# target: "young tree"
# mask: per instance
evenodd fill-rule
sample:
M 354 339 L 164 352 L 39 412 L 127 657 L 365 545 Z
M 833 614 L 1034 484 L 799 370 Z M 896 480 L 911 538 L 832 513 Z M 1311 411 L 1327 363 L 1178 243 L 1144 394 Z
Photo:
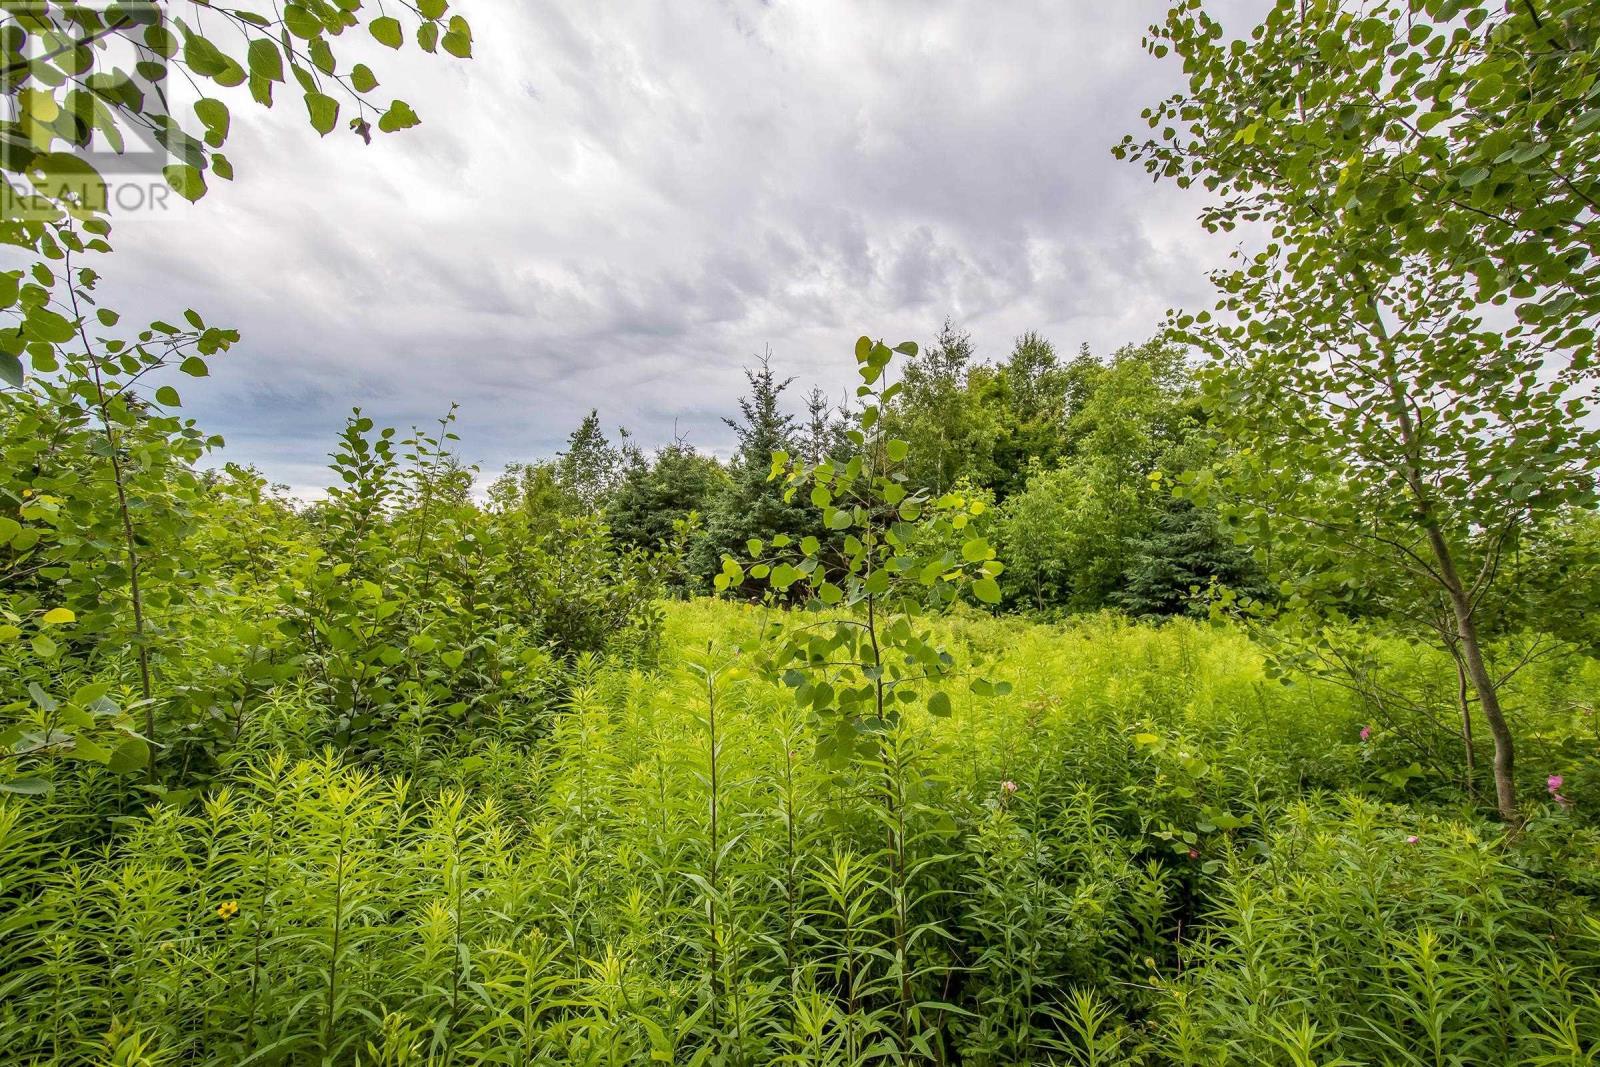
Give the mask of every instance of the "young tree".
M 801 454 L 807 463 L 815 464 L 830 456 L 842 453 L 847 447 L 846 428 L 841 419 L 843 411 L 831 402 L 821 388 L 814 386 L 806 396 L 807 412 L 800 434 Z
M 971 377 L 984 369 L 974 365 L 975 353 L 971 335 L 946 319 L 934 344 L 907 361 L 903 369 L 902 389 L 884 415 L 892 432 L 911 443 L 911 464 L 907 473 L 913 484 L 941 494 L 965 477 L 986 485 L 990 481 L 994 440 L 1000 418 L 991 405 L 974 396 Z
M 872 750 L 906 705 L 924 703 L 934 715 L 949 715 L 952 704 L 941 683 L 958 674 L 956 661 L 917 622 L 929 609 L 947 609 L 965 591 L 987 605 L 1001 600 L 997 578 L 1004 569 L 987 539 L 973 532 L 972 522 L 985 508 L 979 497 L 955 492 L 936 497 L 910 483 L 910 442 L 894 437 L 883 415 L 904 385 L 887 381 L 886 372 L 896 354 L 916 356 L 914 341 L 892 347 L 862 335 L 854 346 L 862 405 L 844 434 L 851 453 L 813 465 L 781 449 L 770 454 L 765 478 L 791 503 L 803 496 L 817 513 L 817 527 L 844 537 L 844 558 L 831 565 L 818 536 L 755 538 L 722 557 L 714 587 L 724 593 L 754 581 L 780 597 L 800 590 L 804 611 L 771 623 L 761 661 L 764 671 L 797 691 L 798 702 L 813 710 L 821 755 L 840 763 Z M 973 692 L 985 696 L 1009 691 L 1010 685 L 976 677 L 968 681 Z
M 1378 0 L 1353 6 L 1329 0 L 1279 0 L 1247 40 L 1229 37 L 1200 0 L 1176 4 L 1146 43 L 1156 56 L 1175 51 L 1189 76 L 1188 89 L 1145 113 L 1157 138 L 1119 147 L 1156 175 L 1204 185 L 1216 198 L 1201 217 L 1211 231 L 1248 225 L 1266 241 L 1213 277 L 1221 293 L 1216 312 L 1176 318 L 1176 332 L 1211 355 L 1206 399 L 1220 433 L 1243 446 L 1224 479 L 1233 518 L 1261 536 L 1287 541 L 1310 567 L 1291 605 L 1320 610 L 1392 564 L 1413 577 L 1409 618 L 1430 626 L 1435 596 L 1450 606 L 1443 641 L 1457 648 L 1493 741 L 1497 806 L 1505 820 L 1516 818 L 1514 741 L 1484 647 L 1478 610 L 1520 534 L 1560 509 L 1592 500 L 1599 434 L 1584 425 L 1600 299 L 1596 186 L 1600 133 L 1591 97 L 1600 8 L 1577 0 L 1505 4 L 1456 0 Z M 1199 500 L 1220 484 L 1204 471 L 1191 486 Z
M 1131 539 L 1127 547 L 1128 558 L 1118 588 L 1111 593 L 1110 601 L 1134 616 L 1161 616 L 1204 613 L 1204 593 L 1221 586 L 1235 595 L 1260 599 L 1268 595 L 1261 573 L 1248 550 L 1237 543 L 1212 509 L 1195 506 L 1191 500 L 1167 497 L 1151 530 Z
M 487 492 L 489 511 L 502 514 L 513 510 L 522 512 L 536 527 L 551 528 L 562 518 L 575 517 L 583 511 L 582 503 L 561 479 L 558 465 L 550 460 L 537 462 L 510 464 L 490 485 Z
M 730 485 L 728 474 L 714 457 L 698 453 L 692 446 L 680 441 L 660 450 L 651 462 L 642 461 L 632 464 L 608 502 L 605 514 L 613 539 L 623 546 L 653 551 L 674 540 L 680 523 L 693 513 L 705 514 L 716 496 Z
M 992 392 L 1000 410 L 994 451 L 994 472 L 990 483 L 1001 501 L 1024 488 L 1030 472 L 1037 466 L 1049 469 L 1060 461 L 1064 452 L 1065 392 L 1067 381 L 1052 343 L 1031 330 L 1017 338 L 1010 356 L 994 370 Z
M 707 517 L 706 529 L 696 545 L 692 558 L 696 572 L 708 576 L 715 573 L 723 556 L 742 552 L 747 542 L 753 538 L 768 539 L 784 533 L 796 538 L 811 531 L 812 523 L 804 508 L 785 498 L 782 487 L 768 479 L 772 454 L 797 452 L 797 433 L 793 416 L 781 410 L 782 393 L 794 379 L 779 379 L 771 366 L 770 352 L 761 358 L 758 368 L 745 370 L 751 393 L 739 400 L 741 419 L 724 419 L 737 436 L 739 449 L 728 470 L 730 485 L 716 498 Z
M 596 409 L 591 410 L 569 437 L 567 449 L 557 456 L 556 471 L 561 484 L 576 497 L 585 511 L 596 511 L 602 507 L 624 472 L 625 452 L 611 444 L 602 429 Z

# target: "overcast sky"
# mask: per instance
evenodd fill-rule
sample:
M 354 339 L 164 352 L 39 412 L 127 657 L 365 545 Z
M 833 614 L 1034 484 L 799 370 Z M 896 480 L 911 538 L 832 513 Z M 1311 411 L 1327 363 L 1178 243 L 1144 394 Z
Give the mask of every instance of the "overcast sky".
M 254 464 L 302 492 L 324 484 L 323 461 L 349 407 L 358 404 L 383 425 L 428 421 L 459 400 L 463 456 L 491 473 L 509 461 L 552 456 L 588 407 L 653 447 L 682 432 L 696 446 L 726 454 L 732 436 L 721 423 L 743 386 L 741 370 L 769 346 L 779 369 L 797 377 L 793 407 L 811 382 L 842 394 L 857 334 L 928 341 L 946 315 L 974 334 L 981 356 L 1001 357 L 1019 332 L 1040 329 L 1066 354 L 1086 342 L 1098 353 L 1149 337 L 1167 308 L 1207 301 L 1204 273 L 1227 253 L 1194 222 L 1197 200 L 1109 155 L 1122 133 L 1142 129 L 1139 110 L 1177 87 L 1177 67 L 1148 58 L 1139 39 L 1164 3 L 952 0 L 645 0 L 587 4 L 538 0 L 458 0 L 475 27 L 476 57 L 466 62 L 343 44 L 342 59 L 370 58 L 388 93 L 412 102 L 424 124 L 367 146 L 343 128 L 319 141 L 291 93 L 270 114 L 239 100 L 229 148 L 239 179 L 165 219 L 118 223 L 104 291 L 114 305 L 171 317 L 189 306 L 245 335 L 207 381 L 185 385 L 186 409 L 229 440 L 225 458 Z

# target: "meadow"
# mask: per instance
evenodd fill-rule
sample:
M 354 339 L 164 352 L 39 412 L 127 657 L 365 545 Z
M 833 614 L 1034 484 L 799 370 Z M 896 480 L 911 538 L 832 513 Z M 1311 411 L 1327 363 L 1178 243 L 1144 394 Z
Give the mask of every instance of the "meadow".
M 1600 13 L 1595 0 L 1276 0 L 1264 6 L 1169 0 L 1138 41 L 1163 73 L 1128 82 L 1108 13 L 950 5 L 563 5 L 295 0 L 266 9 L 175 1 L 0 4 L 0 797 L 0 1067 L 411 1067 L 664 1064 L 1594 1067 L 1600 1060 Z M 1108 151 L 1157 181 L 1148 201 L 1079 165 L 1087 128 L 1136 84 L 1150 101 Z M 171 197 L 171 225 L 123 225 L 129 180 Z M 268 326 L 264 344 L 190 306 L 195 290 Z M 923 343 L 842 332 L 847 316 L 927 327 Z M 400 96 L 434 69 L 428 122 Z M 473 18 L 500 80 L 474 81 Z M 1170 225 L 1177 202 L 1220 247 Z M 695 8 L 716 39 L 669 30 Z M 204 225 L 208 194 L 239 198 Z M 786 365 L 821 377 L 798 395 Z
M 527 708 L 544 740 L 530 748 L 487 734 L 415 774 L 369 770 L 304 742 L 316 733 L 305 704 L 286 697 L 262 709 L 201 804 L 158 807 L 97 847 L 62 847 L 83 807 L 65 786 L 48 799 L 0 799 L 0 877 L 11 902 L 0 947 L 0 1031 L 6 1062 L 95 1063 L 970 1063 L 1591 1063 L 1600 1045 L 1600 869 L 1593 817 L 1546 798 L 1513 843 L 1467 804 L 1458 783 L 1432 773 L 1402 774 L 1414 749 L 1370 721 L 1358 699 L 1326 682 L 1267 680 L 1260 653 L 1240 630 L 1183 620 L 1153 626 L 1102 615 L 1051 627 L 963 612 L 939 625 L 948 644 L 1014 686 L 1006 697 L 959 697 L 949 718 L 907 713 L 870 758 L 835 767 L 812 757 L 812 729 L 786 689 L 745 668 L 766 609 L 700 600 L 670 606 L 659 663 L 647 670 L 586 656 L 563 668 L 550 705 Z M 1513 699 L 1551 712 L 1550 737 L 1600 682 L 1600 663 L 1584 660 L 1521 675 Z M 1396 669 L 1426 667 L 1396 641 Z

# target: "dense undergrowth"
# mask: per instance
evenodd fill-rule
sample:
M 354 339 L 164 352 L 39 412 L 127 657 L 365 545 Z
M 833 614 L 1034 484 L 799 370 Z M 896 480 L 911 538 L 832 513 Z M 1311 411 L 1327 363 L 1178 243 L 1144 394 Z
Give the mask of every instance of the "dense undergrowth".
M 1098 616 L 1055 628 L 965 614 L 939 625 L 950 644 L 1014 684 L 1008 697 L 958 700 L 948 719 L 907 713 L 868 758 L 835 765 L 813 758 L 814 732 L 787 692 L 744 669 L 763 611 L 701 601 L 671 607 L 658 667 L 582 655 L 525 710 L 539 743 L 481 729 L 448 759 L 372 770 L 315 747 L 324 710 L 291 692 L 261 707 L 203 801 L 104 820 L 104 798 L 127 788 L 109 771 L 90 769 L 45 796 L 0 799 L 0 884 L 6 903 L 0 958 L 0 1055 L 12 1063 L 873 1063 L 1591 1063 L 1600 1048 L 1600 836 L 1582 799 L 1598 768 L 1568 750 L 1528 776 L 1564 775 L 1568 804 L 1546 799 L 1514 840 L 1478 815 L 1454 780 L 1413 767 L 1413 747 L 1371 721 L 1348 693 L 1323 683 L 1266 681 L 1257 651 L 1241 633 L 1180 620 L 1154 627 Z M 1510 689 L 1520 709 L 1581 709 L 1600 666 L 1570 659 L 1525 670 Z M 1394 643 L 1397 670 L 1415 651 Z

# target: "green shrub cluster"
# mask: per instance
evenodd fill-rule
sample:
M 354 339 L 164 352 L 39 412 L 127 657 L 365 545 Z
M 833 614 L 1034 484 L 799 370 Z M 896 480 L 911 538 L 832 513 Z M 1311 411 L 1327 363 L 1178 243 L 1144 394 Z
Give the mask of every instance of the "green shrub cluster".
M 761 630 L 763 610 L 697 602 L 670 608 L 662 662 L 651 669 L 587 656 L 555 668 L 561 710 L 538 745 L 485 726 L 420 781 L 401 768 L 369 769 L 347 754 L 241 756 L 199 803 L 158 806 L 100 845 L 84 838 L 97 768 L 45 798 L 10 797 L 0 808 L 0 881 L 6 900 L 0 1028 L 7 1063 L 437 1063 L 1591 1063 L 1600 1029 L 1600 922 L 1593 875 L 1599 839 L 1583 806 L 1544 802 L 1514 843 L 1430 773 L 1386 779 L 1402 757 L 1361 736 L 1362 704 L 1331 684 L 1266 682 L 1259 653 L 1240 633 L 1180 621 L 1158 628 L 1101 617 L 1050 628 L 971 616 L 938 625 L 941 641 L 1015 683 L 1005 698 L 956 698 L 949 718 L 908 711 L 868 756 L 838 766 L 812 758 L 816 735 L 785 689 L 748 670 L 732 644 Z M 297 737 L 313 712 L 286 694 L 258 728 Z

